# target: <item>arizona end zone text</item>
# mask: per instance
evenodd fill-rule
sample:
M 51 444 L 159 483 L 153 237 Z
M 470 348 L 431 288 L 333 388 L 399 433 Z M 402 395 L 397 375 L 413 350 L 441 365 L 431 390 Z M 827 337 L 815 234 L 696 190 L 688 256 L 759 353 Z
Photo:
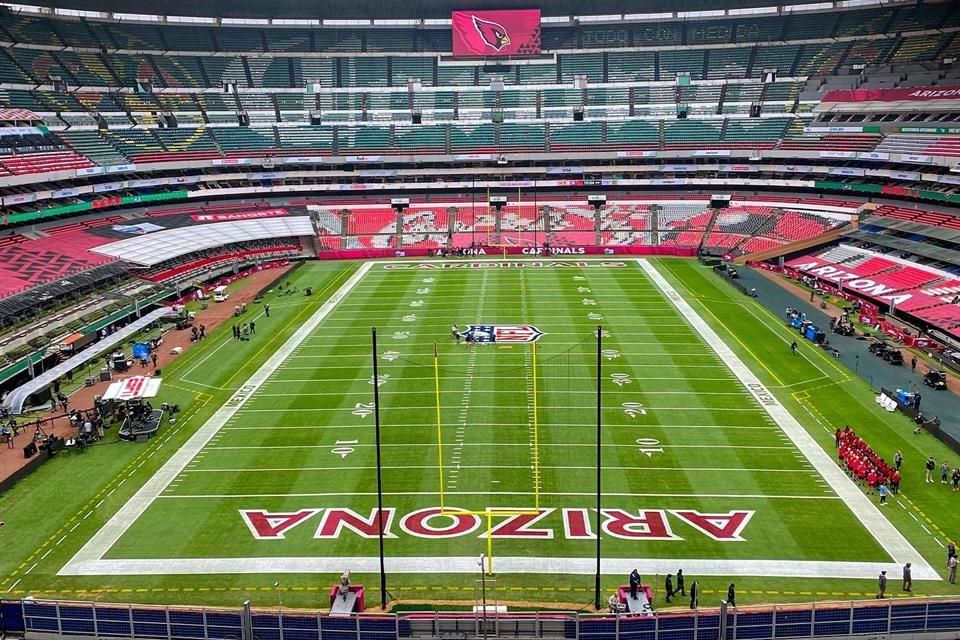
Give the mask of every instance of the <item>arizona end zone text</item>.
M 530 268 L 620 268 L 628 266 L 623 262 L 591 261 L 551 261 L 547 262 L 539 261 L 494 261 L 451 263 L 421 263 L 399 264 L 392 263 L 383 265 L 384 269 L 391 270 L 439 270 L 462 269 Z
M 379 516 L 374 508 L 365 516 L 347 508 L 306 508 L 291 512 L 270 512 L 263 510 L 240 510 L 240 515 L 254 537 L 259 540 L 279 540 L 285 538 L 285 534 L 313 519 L 314 539 L 337 539 L 346 531 L 363 538 L 378 538 L 378 523 L 382 520 L 384 538 L 398 538 L 397 532 L 420 538 L 443 539 L 474 535 L 479 530 L 483 531 L 477 537 L 537 539 L 553 540 L 562 525 L 563 539 L 595 539 L 592 523 L 595 518 L 595 510 L 580 508 L 544 508 L 519 514 L 514 510 L 503 509 L 499 515 L 496 508 L 490 509 L 497 523 L 488 530 L 483 525 L 484 519 L 475 513 L 453 507 L 427 507 L 401 515 L 393 508 L 384 508 Z M 702 535 L 716 541 L 729 542 L 744 541 L 743 532 L 755 512 L 745 510 L 722 513 L 704 513 L 694 510 L 641 510 L 632 513 L 619 509 L 603 509 L 601 527 L 604 535 L 626 540 L 667 541 L 683 541 L 684 537 L 672 529 L 672 522 L 689 526 L 695 535 Z

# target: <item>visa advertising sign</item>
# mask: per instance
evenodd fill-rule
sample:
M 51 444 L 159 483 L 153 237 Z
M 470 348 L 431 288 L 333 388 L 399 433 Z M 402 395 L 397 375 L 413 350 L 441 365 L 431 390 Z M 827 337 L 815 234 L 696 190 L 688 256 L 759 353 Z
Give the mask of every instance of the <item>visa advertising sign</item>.
M 540 10 L 492 10 L 490 11 L 456 11 L 451 14 L 453 52 L 453 56 L 480 57 L 501 57 L 539 54 L 541 50 L 540 17 Z

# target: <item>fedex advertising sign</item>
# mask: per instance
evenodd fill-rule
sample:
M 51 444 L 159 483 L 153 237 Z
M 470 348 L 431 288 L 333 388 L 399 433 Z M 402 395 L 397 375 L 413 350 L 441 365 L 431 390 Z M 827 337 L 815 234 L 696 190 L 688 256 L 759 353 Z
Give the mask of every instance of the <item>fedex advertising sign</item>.
M 541 50 L 540 17 L 540 10 L 494 10 L 492 11 L 455 11 L 451 15 L 453 51 L 453 56 L 469 56 L 498 57 L 539 54 Z

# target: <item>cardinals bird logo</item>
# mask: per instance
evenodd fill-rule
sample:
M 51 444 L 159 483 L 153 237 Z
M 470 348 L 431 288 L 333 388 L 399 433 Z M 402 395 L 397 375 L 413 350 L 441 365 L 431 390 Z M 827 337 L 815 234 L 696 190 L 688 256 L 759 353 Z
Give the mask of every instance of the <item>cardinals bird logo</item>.
M 472 20 L 474 27 L 480 36 L 487 45 L 498 51 L 511 44 L 510 38 L 505 28 L 501 25 L 495 22 L 481 19 L 476 16 L 472 16 Z

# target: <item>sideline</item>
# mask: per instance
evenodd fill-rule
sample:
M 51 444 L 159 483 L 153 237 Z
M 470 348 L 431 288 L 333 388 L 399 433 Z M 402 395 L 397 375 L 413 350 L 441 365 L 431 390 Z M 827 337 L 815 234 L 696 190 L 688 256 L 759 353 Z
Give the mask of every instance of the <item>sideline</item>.
M 375 264 L 367 262 L 363 265 L 247 380 L 224 404 L 120 509 L 73 557 L 58 573 L 58 575 L 96 575 L 104 573 L 102 558 L 117 541 L 202 449 L 237 412 L 251 396 L 279 367 L 283 362 L 319 325 Z
M 714 331 L 679 294 L 649 261 L 637 258 L 637 263 L 698 334 L 708 343 L 754 397 L 759 405 L 771 416 L 796 447 L 845 503 L 859 521 L 893 559 L 895 564 L 872 563 L 871 578 L 879 566 L 885 569 L 895 577 L 904 563 L 911 562 L 917 580 L 943 580 L 924 558 L 883 515 L 880 511 L 834 462 L 805 429 Z

